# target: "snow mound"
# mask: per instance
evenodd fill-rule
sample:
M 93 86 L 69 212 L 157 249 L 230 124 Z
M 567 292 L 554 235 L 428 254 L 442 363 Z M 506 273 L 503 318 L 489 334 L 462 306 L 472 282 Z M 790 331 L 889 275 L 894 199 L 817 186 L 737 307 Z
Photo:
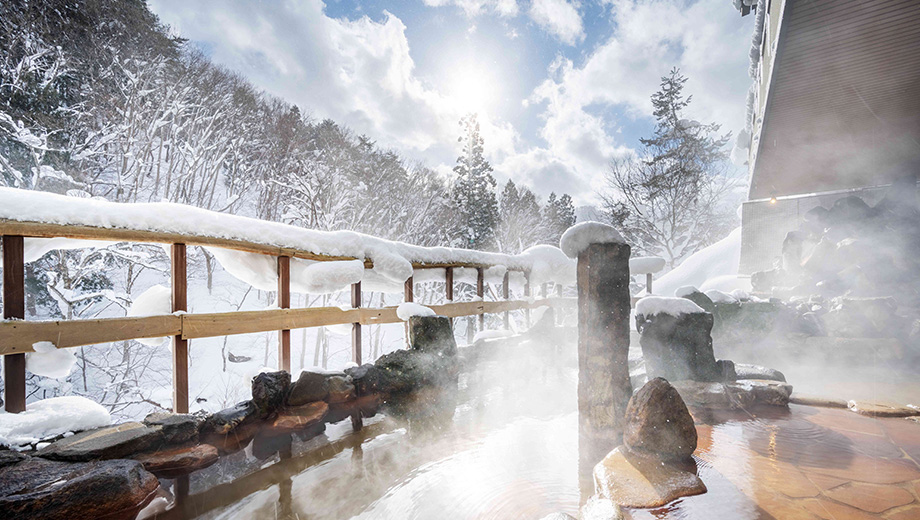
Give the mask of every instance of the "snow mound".
M 397 315 L 400 320 L 407 321 L 413 316 L 434 316 L 437 314 L 431 308 L 412 302 L 403 302 L 397 308 Z
M 685 297 L 699 290 L 693 285 L 688 285 L 680 287 L 674 291 L 674 296 L 680 298 Z
M 537 245 L 524 250 L 519 256 L 529 261 L 532 266 L 530 274 L 530 281 L 533 287 L 551 281 L 563 284 L 574 284 L 576 280 L 576 263 L 558 248 L 550 245 Z
M 24 412 L 16 414 L 0 412 L 0 445 L 9 446 L 17 446 L 32 443 L 69 432 L 81 431 L 111 424 L 110 415 L 104 407 L 86 398 L 77 396 L 66 396 L 46 399 L 29 404 Z
M 162 315 L 166 315 L 172 313 L 171 293 L 170 289 L 162 285 L 154 285 L 135 298 L 127 313 L 128 317 L 136 317 Z M 152 346 L 160 346 L 169 338 L 165 337 L 158 337 L 156 338 L 142 338 L 135 340 L 145 345 Z
M 75 355 L 68 349 L 58 349 L 53 343 L 46 341 L 41 341 L 32 345 L 35 352 L 26 353 L 26 370 L 36 375 L 57 379 L 64 379 L 69 375 L 76 361 Z
M 714 289 L 708 290 L 703 293 L 708 297 L 715 303 L 734 303 L 738 301 L 734 296 L 725 292 Z
M 351 285 L 361 281 L 364 275 L 364 263 L 360 260 L 324 262 L 309 261 L 300 259 L 293 259 L 291 266 L 291 291 L 298 293 L 332 293 L 346 289 Z
M 712 278 L 706 281 L 701 288 L 702 291 L 717 290 L 728 293 L 732 293 L 739 290 L 746 293 L 752 291 L 752 288 L 749 276 L 739 275 L 725 275 Z
M 659 257 L 637 257 L 633 258 L 630 258 L 629 263 L 630 274 L 645 274 L 656 273 L 662 270 L 666 264 L 666 259 Z
M 696 286 L 702 290 L 717 289 L 725 291 L 722 287 L 715 287 L 707 286 L 706 282 L 710 279 L 726 275 L 736 276 L 740 262 L 741 240 L 741 229 L 739 226 L 725 238 L 693 254 L 676 268 L 662 276 L 654 282 L 653 289 L 660 294 L 673 294 L 678 288 L 688 285 Z
M 609 225 L 598 222 L 593 222 L 589 221 L 576 224 L 565 231 L 560 240 L 560 249 L 570 258 L 574 259 L 591 244 L 596 243 L 625 243 L 624 239 L 616 229 Z
M 683 314 L 701 313 L 706 311 L 690 300 L 685 298 L 671 297 L 648 296 L 641 299 L 637 302 L 635 311 L 636 315 L 641 315 L 648 316 L 660 314 L 666 314 L 674 316 L 679 316 Z

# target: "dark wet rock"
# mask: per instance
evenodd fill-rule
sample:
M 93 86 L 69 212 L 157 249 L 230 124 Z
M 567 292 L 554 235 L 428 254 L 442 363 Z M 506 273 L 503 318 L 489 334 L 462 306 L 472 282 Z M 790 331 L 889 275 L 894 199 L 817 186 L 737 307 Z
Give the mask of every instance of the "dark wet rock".
M 355 387 L 352 383 L 350 377 L 346 376 L 331 376 L 327 378 L 328 395 L 326 399 L 329 404 L 342 403 L 351 400 L 355 398 Z
M 214 433 L 222 435 L 226 435 L 241 425 L 247 423 L 255 421 L 258 416 L 258 411 L 252 401 L 243 401 L 231 407 L 215 413 L 208 417 L 201 428 L 201 434 L 208 434 Z
M 720 380 L 724 382 L 729 382 L 737 380 L 738 376 L 736 370 L 736 366 L 734 362 L 730 360 L 726 359 L 720 359 L 716 361 L 716 362 L 720 369 L 721 376 Z
M 777 286 L 782 285 L 785 272 L 780 268 L 775 268 L 770 270 L 760 271 L 752 273 L 751 280 L 752 290 L 759 292 L 770 292 L 772 288 Z
M 434 353 L 446 356 L 455 356 L 457 351 L 456 341 L 454 337 L 450 318 L 441 316 L 413 316 L 408 320 L 409 330 L 409 342 L 411 349 L 422 352 Z
M 68 520 L 76 518 L 133 518 L 134 514 L 150 500 L 159 485 L 157 478 L 145 470 L 139 462 L 128 460 L 114 460 L 78 463 L 57 462 L 34 457 L 0 469 L 0 516 L 6 520 L 21 519 L 55 519 Z
M 326 375 L 308 371 L 303 371 L 297 380 L 291 387 L 287 402 L 288 406 L 297 406 L 306 404 L 312 402 L 325 400 L 328 394 L 328 388 L 326 384 Z
M 735 363 L 735 370 L 738 380 L 747 379 L 769 380 L 786 382 L 785 376 L 778 370 L 757 365 L 751 364 Z
M 379 369 L 374 364 L 365 364 L 360 366 L 346 369 L 345 373 L 350 376 L 354 385 L 357 396 L 362 396 L 379 393 L 383 389 L 384 379 Z
M 826 336 L 827 332 L 820 316 L 815 312 L 808 311 L 810 312 L 805 312 L 800 315 L 797 330 L 809 336 Z
M 193 444 L 188 446 L 172 447 L 161 450 L 136 455 L 132 458 L 140 462 L 146 470 L 161 478 L 174 478 L 188 474 L 211 465 L 218 460 L 219 454 L 216 447 L 208 444 Z
M 156 427 L 160 427 L 165 442 L 172 444 L 180 444 L 197 438 L 200 426 L 204 422 L 205 418 L 199 415 L 187 414 L 155 413 L 151 413 L 146 416 L 143 422 L 149 426 Z
M 0 469 L 4 468 L 8 466 L 16 464 L 23 461 L 29 457 L 19 452 L 9 450 L 0 450 Z
M 609 453 L 594 469 L 595 491 L 599 497 L 608 499 L 622 507 L 643 508 L 651 508 L 660 507 L 680 497 L 705 493 L 707 488 L 695 473 L 695 468 L 692 463 L 687 465 L 686 469 L 672 464 L 663 463 L 657 457 L 649 457 L 634 453 L 621 446 Z
M 669 384 L 667 380 L 659 377 L 649 381 L 632 396 L 627 407 L 623 440 L 632 451 L 649 453 L 666 460 L 689 458 L 697 447 L 697 434 L 692 416 L 676 389 Z
M 278 433 L 289 433 L 309 428 L 314 426 L 323 422 L 324 417 L 329 409 L 329 405 L 323 401 L 318 401 L 295 407 L 289 407 L 280 411 L 270 426 L 272 430 Z
M 259 413 L 263 417 L 267 417 L 274 413 L 283 406 L 286 401 L 290 389 L 291 377 L 289 373 L 285 371 L 279 371 L 275 372 L 263 372 L 254 377 L 252 381 L 252 401 L 255 405 Z
M 715 309 L 715 305 L 711 298 L 699 290 L 695 290 L 682 296 L 682 297 L 692 301 L 702 308 L 705 312 L 713 313 Z
M 383 391 L 388 394 L 411 392 L 426 386 L 445 386 L 456 385 L 457 377 L 459 370 L 455 356 L 444 356 L 434 353 L 411 350 L 397 350 L 380 357 L 375 363 L 383 378 L 384 384 Z
M 792 386 L 782 382 L 767 380 L 740 380 L 733 383 L 711 383 L 688 381 L 676 381 L 672 383 L 688 406 L 707 409 L 742 409 L 757 404 L 775 406 L 787 406 L 792 392 Z
M 214 431 L 207 431 L 203 429 L 200 438 L 201 442 L 215 446 L 221 454 L 227 454 L 236 452 L 245 448 L 262 429 L 264 424 L 257 420 L 241 422 L 226 433 L 218 433 Z
M 49 459 L 67 461 L 84 461 L 122 458 L 135 453 L 158 447 L 164 442 L 160 427 L 150 427 L 138 422 L 129 422 L 118 425 L 99 428 L 82 432 L 72 436 L 54 442 L 48 446 L 38 451 L 37 455 Z
M 649 378 L 660 377 L 670 380 L 718 381 L 721 377 L 721 369 L 716 363 L 713 353 L 711 333 L 713 325 L 713 316 L 709 313 L 694 312 L 675 316 L 663 313 L 647 316 L 641 314 L 636 316 L 637 327 L 641 335 L 640 342 Z
M 726 385 L 729 392 L 736 396 L 742 392 L 749 392 L 752 397 L 753 403 L 757 404 L 775 406 L 788 406 L 790 397 L 792 393 L 792 386 L 783 382 L 768 380 L 743 380 L 732 384 Z

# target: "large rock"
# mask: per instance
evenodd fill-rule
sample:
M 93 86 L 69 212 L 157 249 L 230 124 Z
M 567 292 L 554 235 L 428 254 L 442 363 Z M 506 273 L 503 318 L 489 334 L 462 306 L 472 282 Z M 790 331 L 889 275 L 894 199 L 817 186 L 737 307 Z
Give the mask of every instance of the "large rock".
M 262 417 L 267 417 L 273 414 L 285 404 L 290 389 L 291 377 L 289 373 L 285 371 L 278 371 L 276 372 L 263 372 L 254 377 L 252 381 L 252 400 Z
M 735 363 L 734 367 L 736 375 L 736 379 L 740 380 L 747 379 L 769 380 L 787 382 L 783 373 L 774 369 L 752 364 Z
M 697 434 L 692 416 L 676 389 L 669 384 L 667 380 L 659 377 L 651 380 L 642 387 L 630 400 L 626 410 L 626 423 L 623 440 L 632 451 L 649 453 L 666 460 L 673 459 L 681 460 L 690 457 L 697 447 Z
M 302 430 L 321 424 L 329 408 L 328 404 L 323 401 L 318 401 L 295 407 L 288 407 L 279 412 L 279 413 L 272 423 L 270 428 L 277 433 L 291 433 Z
M 254 437 L 260 428 L 259 413 L 252 401 L 244 401 L 230 408 L 222 410 L 208 417 L 200 431 L 200 438 L 202 442 L 214 445 L 221 453 L 230 453 L 244 448 Z
M 384 380 L 383 392 L 389 394 L 410 392 L 426 386 L 445 386 L 456 383 L 459 370 L 455 357 L 446 357 L 436 353 L 424 352 L 413 350 L 397 350 L 380 357 L 375 363 Z
M 76 518 L 132 518 L 152 497 L 159 485 L 157 478 L 145 470 L 139 462 L 127 460 L 116 460 L 80 463 L 69 463 L 50 461 L 39 458 L 30 458 L 0 470 L 0 517 L 5 520 L 24 519 L 55 519 L 68 520 Z
M 189 446 L 171 447 L 163 450 L 135 455 L 134 459 L 142 463 L 145 469 L 160 478 L 174 478 L 185 475 L 212 465 L 218 460 L 219 454 L 216 447 L 208 444 L 194 444 Z
M 160 427 L 150 427 L 138 422 L 128 422 L 123 424 L 99 428 L 82 432 L 72 436 L 54 442 L 48 446 L 37 452 L 38 456 L 53 460 L 72 461 L 84 461 L 122 458 L 132 454 L 158 447 L 164 442 Z
M 355 399 L 355 388 L 351 381 L 351 378 L 347 376 L 336 376 L 327 377 L 328 395 L 326 401 L 331 404 L 343 403 Z
M 365 364 L 360 366 L 345 369 L 345 373 L 350 376 L 354 385 L 356 393 L 358 397 L 379 393 L 383 388 L 384 382 L 384 378 L 379 369 L 374 364 Z
M 408 319 L 409 333 L 409 343 L 412 349 L 423 352 L 436 353 L 445 356 L 455 356 L 457 351 L 456 341 L 454 337 L 450 318 L 442 316 L 413 316 Z
M 715 305 L 712 299 L 704 293 L 698 290 L 694 290 L 681 296 L 694 302 L 706 312 L 713 313 L 715 309 Z
M 159 427 L 166 442 L 170 444 L 180 444 L 197 439 L 200 426 L 204 422 L 205 418 L 199 415 L 187 414 L 155 413 L 151 413 L 146 416 L 143 422 L 148 426 L 155 427 Z
M 641 335 L 640 342 L 649 378 L 660 377 L 671 380 L 717 381 L 721 379 L 721 369 L 717 364 L 713 353 L 711 333 L 713 325 L 713 315 L 705 312 L 682 313 L 678 316 L 662 313 L 647 316 L 642 314 L 636 316 L 637 327 Z
M 660 459 L 633 453 L 621 446 L 609 453 L 594 469 L 595 490 L 598 496 L 608 499 L 622 507 L 641 508 L 653 508 L 660 507 L 680 497 L 705 493 L 707 488 L 695 473 L 671 464 L 662 463 Z
M 792 392 L 792 386 L 782 382 L 767 380 L 740 380 L 733 383 L 702 382 L 688 381 L 674 381 L 673 385 L 688 406 L 707 409 L 743 409 L 753 405 L 787 406 Z
M 292 386 L 288 398 L 288 406 L 300 406 L 312 402 L 325 400 L 328 394 L 328 388 L 326 382 L 326 375 L 308 371 L 303 371 L 296 382 Z

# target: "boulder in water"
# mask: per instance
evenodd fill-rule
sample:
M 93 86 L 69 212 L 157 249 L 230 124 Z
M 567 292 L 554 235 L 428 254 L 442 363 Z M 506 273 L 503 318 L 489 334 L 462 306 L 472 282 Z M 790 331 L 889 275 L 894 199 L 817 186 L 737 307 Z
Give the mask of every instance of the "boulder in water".
M 423 352 L 429 352 L 449 356 L 456 356 L 457 349 L 450 318 L 442 316 L 413 316 L 408 319 L 409 331 L 409 342 L 411 349 Z
M 162 450 L 136 455 L 132 458 L 142 463 L 145 469 L 160 478 L 174 478 L 185 475 L 212 465 L 217 461 L 219 456 L 217 448 L 208 444 L 194 444 L 180 447 L 172 447 Z
M 359 397 L 378 393 L 383 389 L 384 379 L 378 368 L 372 364 L 366 364 L 359 366 L 346 369 L 345 373 L 350 376 L 355 387 L 356 393 Z
M 651 454 L 666 460 L 684 460 L 690 457 L 697 446 L 697 434 L 692 417 L 677 390 L 661 377 L 649 380 L 630 400 L 626 410 L 626 425 L 624 431 L 623 441 L 633 451 Z
M 649 378 L 660 377 L 671 380 L 717 381 L 721 379 L 721 369 L 717 364 L 713 353 L 711 333 L 713 325 L 713 315 L 706 312 L 685 312 L 677 315 L 662 312 L 654 314 L 637 314 L 636 319 L 637 327 L 640 333 L 640 343 Z
M 708 489 L 694 472 L 669 464 L 662 463 L 660 459 L 633 453 L 621 446 L 609 453 L 594 469 L 595 491 L 599 497 L 608 499 L 622 507 L 641 508 L 653 508 L 660 507 L 680 497 L 705 493 Z
M 292 384 L 287 401 L 288 406 L 300 406 L 312 402 L 325 400 L 328 394 L 328 388 L 326 382 L 326 375 L 315 372 L 306 371 L 302 371 L 297 381 Z
M 278 371 L 276 372 L 264 372 L 257 375 L 252 379 L 252 401 L 263 418 L 271 415 L 283 406 L 287 398 L 290 389 L 291 377 L 289 373 L 285 371 Z
M 200 427 L 206 418 L 198 415 L 188 414 L 156 413 L 151 413 L 146 416 L 143 422 L 148 426 L 160 428 L 165 441 L 170 444 L 181 444 L 197 438 Z

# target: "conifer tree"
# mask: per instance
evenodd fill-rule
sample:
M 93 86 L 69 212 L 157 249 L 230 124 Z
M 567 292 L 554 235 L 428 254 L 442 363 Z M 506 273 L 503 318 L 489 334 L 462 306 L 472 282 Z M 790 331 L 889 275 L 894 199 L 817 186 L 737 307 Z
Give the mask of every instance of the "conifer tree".
M 470 114 L 460 120 L 462 133 L 458 140 L 463 144 L 462 151 L 453 170 L 457 175 L 453 187 L 453 197 L 459 213 L 460 223 L 459 235 L 462 241 L 459 245 L 466 248 L 483 250 L 493 247 L 496 223 L 498 219 L 498 205 L 495 193 L 496 182 L 492 175 L 492 167 L 483 155 L 483 143 L 476 114 Z

